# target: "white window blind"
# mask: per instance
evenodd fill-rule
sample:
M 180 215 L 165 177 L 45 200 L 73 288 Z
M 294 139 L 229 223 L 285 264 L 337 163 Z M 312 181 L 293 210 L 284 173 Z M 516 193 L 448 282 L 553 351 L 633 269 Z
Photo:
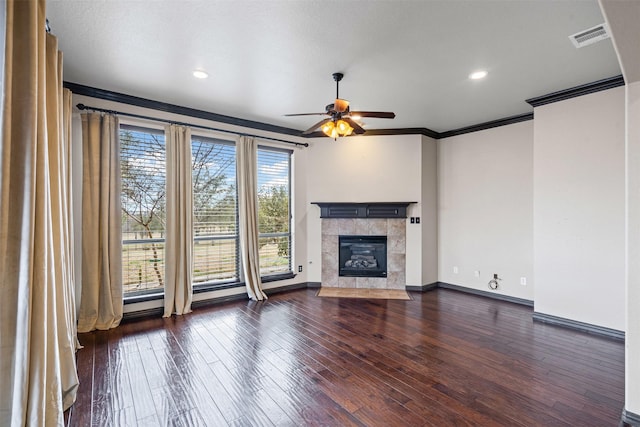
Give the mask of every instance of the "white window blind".
M 238 280 L 238 235 L 235 145 L 226 141 L 196 136 L 192 136 L 192 161 L 194 229 L 194 247 L 193 258 L 194 262 L 193 281 L 194 285 Z
M 286 273 L 291 272 L 291 233 L 290 225 L 291 221 L 290 196 L 290 165 L 291 151 L 260 146 L 257 151 L 258 219 L 260 255 L 260 268 L 261 276 Z
M 163 132 L 149 129 L 121 125 L 120 134 L 121 185 L 123 257 L 123 286 L 125 296 L 164 291 L 165 244 L 164 238 L 166 205 L 165 190 L 166 163 L 165 158 L 165 141 Z

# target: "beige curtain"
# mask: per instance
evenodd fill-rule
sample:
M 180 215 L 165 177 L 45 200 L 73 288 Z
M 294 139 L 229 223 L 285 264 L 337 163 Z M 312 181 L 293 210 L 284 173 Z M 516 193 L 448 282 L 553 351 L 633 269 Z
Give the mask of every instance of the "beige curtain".
M 78 332 L 88 332 L 96 329 L 105 330 L 118 326 L 122 318 L 123 310 L 121 223 L 121 192 L 119 150 L 119 124 L 116 116 L 97 113 L 82 114 L 83 163 L 82 200 L 82 273 L 80 305 L 78 315 Z
M 70 94 L 62 89 L 62 55 L 58 52 L 56 38 L 45 33 L 45 0 L 21 1 L 8 0 L 6 4 L 6 22 L 3 90 L 4 94 L 2 116 L 0 150 L 0 343 L 0 426 L 38 426 L 63 424 L 63 411 L 74 402 L 78 384 L 75 361 L 76 340 L 71 230 L 69 140 Z
M 263 300 L 268 298 L 263 291 L 260 275 L 257 212 L 257 144 L 253 137 L 241 136 L 238 141 L 237 148 L 237 169 L 239 204 L 240 247 L 243 272 L 249 298 L 253 300 Z
M 192 194 L 191 136 L 189 128 L 175 125 L 167 125 L 165 129 L 167 172 L 166 190 L 167 188 L 166 243 L 164 317 L 169 317 L 174 313 L 180 315 L 191 312 L 192 294 L 193 243 Z

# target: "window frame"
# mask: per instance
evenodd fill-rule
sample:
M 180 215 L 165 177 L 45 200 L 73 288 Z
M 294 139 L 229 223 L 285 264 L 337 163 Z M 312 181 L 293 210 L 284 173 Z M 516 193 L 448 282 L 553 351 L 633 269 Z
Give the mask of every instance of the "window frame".
M 264 282 L 283 280 L 295 277 L 293 269 L 293 253 L 294 249 L 292 228 L 293 222 L 292 176 L 293 150 L 284 148 L 258 144 L 256 156 L 257 163 L 258 153 L 261 150 L 283 153 L 287 153 L 287 177 L 288 219 L 288 232 L 268 233 L 258 233 L 258 240 L 262 237 L 288 237 L 289 246 L 288 249 L 288 271 L 276 272 L 277 273 L 263 275 L 261 271 L 261 281 Z
M 237 158 L 237 144 L 235 140 L 223 138 L 217 135 L 204 135 L 199 133 L 193 134 L 192 132 L 190 144 L 193 144 L 193 139 L 223 145 L 234 146 L 234 170 L 236 174 L 234 177 L 235 196 L 236 200 L 235 217 L 235 227 L 236 231 L 235 236 L 231 235 L 227 236 L 195 236 L 195 228 L 194 231 L 194 244 L 196 240 L 208 241 L 221 240 L 235 240 L 235 253 L 236 261 L 235 266 L 236 274 L 235 278 L 216 280 L 212 280 L 196 283 L 192 282 L 193 294 L 217 290 L 244 286 L 244 282 L 242 274 L 242 262 L 240 254 L 239 217 L 239 207 L 238 209 L 239 198 L 237 180 L 237 163 L 235 163 Z
M 258 150 L 281 152 L 287 153 L 288 169 L 287 173 L 289 213 L 288 218 L 288 232 L 270 233 L 259 233 L 258 237 L 288 237 L 289 242 L 288 271 L 263 275 L 261 272 L 261 282 L 266 283 L 294 278 L 296 275 L 293 268 L 294 249 L 293 234 L 293 201 L 292 194 L 293 184 L 292 180 L 293 150 L 267 145 L 258 145 Z M 215 280 L 199 283 L 192 283 L 193 294 L 196 294 L 245 286 L 239 240 L 239 219 L 237 175 L 236 169 L 235 183 L 236 199 L 235 219 L 236 223 L 236 233 L 234 238 L 236 242 L 236 260 L 237 278 L 226 280 Z M 123 294 L 123 304 L 132 304 L 164 299 L 164 288 L 133 293 Z M 121 121 L 118 131 L 129 130 L 161 135 L 166 138 L 164 128 L 150 123 L 140 123 L 136 121 Z M 215 133 L 208 135 L 199 132 L 192 135 L 191 139 L 208 140 L 231 145 L 237 149 L 237 142 L 233 139 L 226 138 L 222 135 Z M 215 240 L 228 239 L 227 236 L 194 236 L 194 240 Z M 121 245 L 139 243 L 137 239 L 125 239 L 121 238 Z M 166 244 L 166 238 L 152 239 Z M 166 144 L 165 146 L 165 184 L 166 182 Z M 150 239 L 141 239 L 142 242 L 148 243 Z
M 164 171 L 165 189 L 166 189 L 166 135 L 163 128 L 156 127 L 148 125 L 135 124 L 121 121 L 119 124 L 118 134 L 119 138 L 122 131 L 127 131 L 143 133 L 154 135 L 161 135 L 163 139 L 165 151 L 164 155 L 165 159 Z M 162 288 L 157 288 L 149 289 L 133 292 L 125 293 L 123 288 L 123 302 L 153 299 L 157 299 L 157 296 L 164 297 L 164 281 Z M 129 245 L 149 243 L 162 243 L 164 252 L 166 249 L 166 240 L 164 237 L 160 238 L 142 239 L 124 239 L 121 234 L 121 243 L 123 254 L 125 245 Z M 120 143 L 120 150 L 118 154 L 118 161 L 122 163 L 121 151 L 122 149 Z M 162 273 L 163 281 L 165 277 L 165 268 L 163 264 Z M 122 266 L 124 270 L 124 258 L 122 255 Z M 166 210 L 166 191 L 165 192 L 165 212 Z M 122 282 L 124 286 L 124 271 L 123 273 Z M 166 229 L 160 233 L 166 235 Z M 124 210 L 121 207 L 121 216 Z M 122 198 L 122 187 L 120 197 Z

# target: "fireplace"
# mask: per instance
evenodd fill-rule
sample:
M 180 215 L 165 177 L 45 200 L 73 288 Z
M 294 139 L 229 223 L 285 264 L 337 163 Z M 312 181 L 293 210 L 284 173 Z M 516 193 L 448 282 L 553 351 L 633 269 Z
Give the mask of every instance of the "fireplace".
M 321 276 L 321 287 L 328 287 L 383 289 L 406 289 L 406 266 L 407 206 L 414 202 L 383 202 L 361 203 L 329 202 L 313 202 L 320 207 L 321 227 L 321 253 L 322 257 Z M 365 253 L 357 255 L 371 255 L 376 259 L 377 267 L 371 266 L 367 269 L 360 269 L 360 271 L 346 270 L 346 262 L 350 259 L 352 254 L 341 260 L 340 249 L 344 254 L 347 247 L 341 243 L 343 237 L 365 239 L 371 238 L 384 240 L 372 243 L 383 243 L 386 247 L 385 251 L 376 247 L 372 254 Z
M 339 249 L 338 264 L 339 276 L 346 277 L 387 277 L 387 236 L 369 235 L 339 235 Z

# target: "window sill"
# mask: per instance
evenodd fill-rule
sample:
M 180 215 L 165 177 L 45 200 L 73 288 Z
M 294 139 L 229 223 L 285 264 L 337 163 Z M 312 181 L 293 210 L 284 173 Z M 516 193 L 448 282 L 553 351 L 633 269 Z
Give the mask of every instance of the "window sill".
M 228 283 L 207 284 L 199 285 L 195 285 L 193 289 L 193 294 L 197 294 L 246 286 L 244 282 L 230 282 Z M 124 305 L 139 303 L 164 299 L 164 294 L 161 292 L 155 292 L 153 293 L 124 297 L 123 302 Z M 297 276 L 292 272 L 287 272 L 287 273 L 265 276 L 261 278 L 262 283 L 267 283 L 295 278 Z
M 262 283 L 266 283 L 283 280 L 292 279 L 296 277 L 296 276 L 297 275 L 292 272 L 285 272 L 287 273 L 283 273 L 266 276 L 261 277 L 261 279 Z
M 125 296 L 123 299 L 123 304 L 126 305 L 130 304 L 141 303 L 151 301 L 160 300 L 164 298 L 164 294 L 159 292 L 155 293 L 151 293 L 139 295 L 131 296 Z

